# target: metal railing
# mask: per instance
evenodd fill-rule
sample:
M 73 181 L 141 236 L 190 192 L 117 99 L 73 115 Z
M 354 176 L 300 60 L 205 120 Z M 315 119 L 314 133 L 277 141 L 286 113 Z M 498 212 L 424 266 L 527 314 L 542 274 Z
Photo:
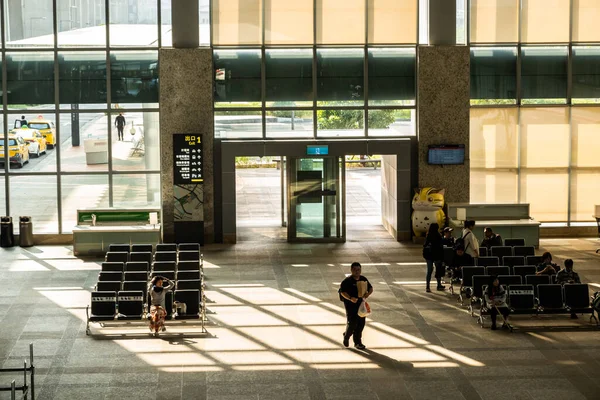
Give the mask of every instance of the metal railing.
M 24 360 L 24 364 L 23 368 L 0 368 L 0 373 L 13 372 L 23 372 L 23 385 L 17 386 L 15 380 L 13 379 L 10 386 L 0 386 L 0 392 L 7 391 L 11 392 L 11 400 L 16 400 L 16 394 L 18 391 L 22 392 L 22 398 L 26 400 L 28 399 L 29 393 L 31 393 L 31 399 L 35 399 L 35 395 L 34 382 L 35 372 L 33 350 L 33 342 L 29 344 L 30 351 L 30 355 L 29 368 L 28 365 L 27 360 Z M 30 373 L 29 380 L 29 386 L 28 383 L 28 373 Z

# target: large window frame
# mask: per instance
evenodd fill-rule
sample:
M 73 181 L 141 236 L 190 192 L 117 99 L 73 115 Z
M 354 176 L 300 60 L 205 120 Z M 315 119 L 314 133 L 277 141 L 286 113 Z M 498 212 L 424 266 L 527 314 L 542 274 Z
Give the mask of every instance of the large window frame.
M 144 52 L 153 51 L 157 53 L 162 46 L 161 23 L 161 1 L 157 0 L 156 42 L 142 46 L 112 46 L 110 40 L 110 19 L 105 17 L 105 24 L 102 28 L 106 39 L 104 45 L 63 46 L 58 39 L 60 21 L 57 15 L 57 0 L 51 0 L 54 13 L 43 18 L 51 19 L 53 30 L 52 46 L 39 46 L 34 44 L 17 47 L 7 45 L 7 34 L 4 28 L 8 12 L 3 6 L 0 11 L 0 18 L 2 22 L 1 43 L 1 83 L 3 89 L 7 87 L 7 71 L 6 66 L 7 54 L 32 53 L 41 52 L 53 54 L 54 66 L 54 75 L 53 82 L 54 96 L 53 109 L 32 109 L 22 110 L 9 107 L 6 90 L 2 90 L 2 124 L 3 132 L 0 136 L 4 141 L 4 153 L 8 155 L 8 131 L 13 128 L 12 123 L 23 114 L 41 114 L 54 121 L 56 140 L 55 154 L 51 171 L 38 171 L 28 172 L 27 167 L 23 169 L 11 168 L 8 161 L 0 168 L 0 180 L 4 194 L 3 203 L 0 207 L 3 215 L 11 215 L 11 207 L 17 209 L 11 202 L 11 184 L 11 178 L 46 178 L 56 183 L 55 190 L 51 196 L 56 202 L 55 213 L 57 220 L 52 220 L 52 224 L 57 226 L 56 231 L 37 231 L 34 218 L 34 233 L 53 234 L 69 234 L 73 226 L 64 226 L 66 221 L 72 219 L 64 219 L 63 180 L 71 182 L 79 176 L 105 178 L 108 183 L 108 206 L 112 208 L 115 204 L 113 181 L 124 175 L 140 177 L 146 176 L 153 181 L 160 180 L 160 169 L 118 170 L 113 164 L 113 151 L 112 140 L 116 134 L 113 129 L 115 112 L 160 113 L 158 103 L 124 103 L 116 104 L 111 93 L 111 56 L 122 52 Z M 61 154 L 63 140 L 69 133 L 62 129 L 60 122 L 67 115 L 72 118 L 91 113 L 103 113 L 108 115 L 106 127 L 108 138 L 108 159 L 107 168 L 102 170 L 64 170 Z M 89 104 L 82 109 L 78 103 L 71 108 L 60 102 L 61 77 L 59 67 L 59 58 L 65 53 L 83 56 L 88 53 L 104 53 L 106 58 L 106 101 L 100 104 Z M 102 0 L 106 17 L 110 15 L 111 0 Z M 35 200 L 32 196 L 32 203 L 26 207 L 35 208 Z M 94 206 L 83 203 L 81 207 Z M 18 220 L 14 225 L 18 230 Z M 160 194 L 159 184 L 156 192 Z M 33 187 L 30 192 L 36 193 Z

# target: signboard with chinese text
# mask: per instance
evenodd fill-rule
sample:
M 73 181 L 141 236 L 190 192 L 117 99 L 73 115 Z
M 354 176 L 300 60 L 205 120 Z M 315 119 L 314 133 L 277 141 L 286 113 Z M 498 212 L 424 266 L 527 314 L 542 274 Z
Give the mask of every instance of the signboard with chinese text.
M 203 183 L 204 179 L 203 174 L 203 164 L 202 137 L 198 134 L 174 134 L 173 139 L 174 180 L 174 185 L 183 184 L 194 184 Z

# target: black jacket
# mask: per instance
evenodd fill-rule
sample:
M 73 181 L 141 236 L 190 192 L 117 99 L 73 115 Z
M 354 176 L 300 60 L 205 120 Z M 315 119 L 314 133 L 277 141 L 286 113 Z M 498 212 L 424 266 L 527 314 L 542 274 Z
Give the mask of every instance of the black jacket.
M 424 257 L 428 260 L 438 261 L 442 261 L 444 256 L 443 243 L 441 235 L 436 235 L 432 237 L 427 237 L 425 242 L 424 247 L 431 247 L 430 257 Z
M 503 246 L 503 241 L 500 235 L 494 234 L 492 237 L 484 239 L 481 244 L 481 247 L 485 247 L 489 249 L 494 246 Z

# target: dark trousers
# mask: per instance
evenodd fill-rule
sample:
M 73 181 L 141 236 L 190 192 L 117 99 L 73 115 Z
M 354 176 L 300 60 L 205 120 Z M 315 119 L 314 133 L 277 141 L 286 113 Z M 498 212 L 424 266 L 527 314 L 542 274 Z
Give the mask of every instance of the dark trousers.
M 441 261 L 426 260 L 427 267 L 426 282 L 426 286 L 429 287 L 430 285 L 431 278 L 434 272 L 434 265 L 435 267 L 435 277 L 437 281 L 438 286 L 441 286 L 441 279 L 444 275 L 444 270 L 443 265 Z
M 509 318 L 510 310 L 506 307 L 491 307 L 490 314 L 491 320 L 493 325 L 497 324 L 496 323 L 496 319 L 498 314 L 498 309 L 505 319 Z
M 344 336 L 347 341 L 352 336 L 355 344 L 362 344 L 362 333 L 365 326 L 366 318 L 358 316 L 358 307 L 351 307 L 353 308 L 346 307 L 346 311 L 347 321 L 346 330 Z
M 118 140 L 123 140 L 123 135 L 124 127 L 122 126 L 117 126 L 118 136 Z

